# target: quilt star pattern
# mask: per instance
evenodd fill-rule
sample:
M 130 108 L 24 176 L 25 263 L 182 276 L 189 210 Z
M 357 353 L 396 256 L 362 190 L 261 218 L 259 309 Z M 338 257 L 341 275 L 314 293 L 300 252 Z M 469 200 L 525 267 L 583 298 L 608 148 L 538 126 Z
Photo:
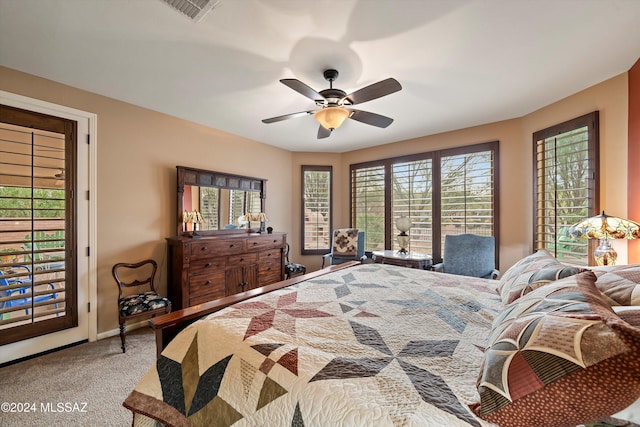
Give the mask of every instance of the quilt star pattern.
M 495 281 L 458 276 L 380 264 L 365 264 L 331 273 L 233 305 L 196 322 L 177 335 L 123 404 L 134 412 L 134 426 L 172 425 L 179 426 L 296 426 L 369 425 L 386 426 L 435 425 L 484 427 L 493 425 L 475 417 L 468 405 L 478 401 L 476 382 L 489 331 L 501 305 Z

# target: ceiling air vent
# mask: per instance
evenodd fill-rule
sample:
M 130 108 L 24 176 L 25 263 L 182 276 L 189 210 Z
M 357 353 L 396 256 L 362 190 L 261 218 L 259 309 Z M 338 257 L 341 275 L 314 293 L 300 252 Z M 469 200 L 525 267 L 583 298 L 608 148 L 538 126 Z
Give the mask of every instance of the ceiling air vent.
M 187 16 L 195 22 L 199 22 L 206 14 L 219 4 L 221 0 L 162 0 L 176 10 Z

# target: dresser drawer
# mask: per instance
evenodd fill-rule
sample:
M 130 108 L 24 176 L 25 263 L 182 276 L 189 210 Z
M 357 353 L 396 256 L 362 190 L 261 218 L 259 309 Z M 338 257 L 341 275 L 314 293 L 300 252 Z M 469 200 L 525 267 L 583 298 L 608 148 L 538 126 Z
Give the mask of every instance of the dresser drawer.
M 279 263 L 281 259 L 281 255 L 282 253 L 281 248 L 273 248 L 268 250 L 262 251 L 258 253 L 258 261 L 261 262 L 268 262 L 272 260 L 274 260 L 278 262 Z
M 192 276 L 189 281 L 189 306 L 220 298 L 225 297 L 225 275 L 223 270 L 218 270 L 212 274 Z
M 277 274 L 280 278 L 280 271 L 282 267 L 279 259 L 273 259 L 275 260 L 264 261 L 259 263 L 258 271 L 260 276 L 264 275 L 273 274 Z
M 209 274 L 213 274 L 217 269 L 224 268 L 226 263 L 225 257 L 214 257 L 216 258 L 211 258 L 199 260 L 194 260 L 191 264 L 189 270 L 189 274 L 192 276 L 196 275 Z
M 258 258 L 257 253 L 244 253 L 244 254 L 229 256 L 227 258 L 227 266 L 232 267 L 240 265 L 244 265 L 254 263 L 256 263 Z
M 239 238 L 237 239 L 220 239 L 195 243 L 191 244 L 191 254 L 192 258 L 209 257 L 221 255 L 227 255 L 245 252 L 245 240 Z
M 279 248 L 284 246 L 284 241 L 283 237 L 277 236 L 270 236 L 268 235 L 266 236 L 253 237 L 247 240 L 247 250 L 256 250 L 258 251 L 270 248 Z
M 258 273 L 258 285 L 263 286 L 280 281 L 282 276 L 281 275 L 281 264 L 278 262 L 268 262 L 259 264 Z

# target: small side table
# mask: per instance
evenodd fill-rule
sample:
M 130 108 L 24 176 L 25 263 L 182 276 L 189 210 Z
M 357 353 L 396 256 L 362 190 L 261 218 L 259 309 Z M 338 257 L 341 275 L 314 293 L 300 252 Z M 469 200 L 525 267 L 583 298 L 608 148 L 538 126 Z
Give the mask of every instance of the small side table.
M 381 251 L 372 251 L 372 257 L 375 263 L 389 264 L 412 268 L 415 268 L 429 270 L 432 268 L 433 260 L 431 256 L 424 253 L 414 252 L 402 253 L 392 250 L 385 250 Z

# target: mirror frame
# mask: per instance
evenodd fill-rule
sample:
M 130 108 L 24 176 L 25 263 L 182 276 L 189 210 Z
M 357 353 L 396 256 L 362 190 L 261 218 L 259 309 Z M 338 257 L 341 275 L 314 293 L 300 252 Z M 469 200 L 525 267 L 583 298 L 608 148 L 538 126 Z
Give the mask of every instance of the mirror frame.
M 183 232 L 184 192 L 185 185 L 191 185 L 203 187 L 213 187 L 234 190 L 255 191 L 260 193 L 261 205 L 261 211 L 265 213 L 266 191 L 266 179 L 232 174 L 215 171 L 194 168 L 182 166 L 176 166 L 177 172 L 177 221 L 176 228 L 178 236 L 190 236 L 191 232 Z M 234 229 L 230 230 L 198 230 L 199 235 L 230 234 L 237 233 L 243 229 Z M 244 229 L 248 233 L 252 233 L 252 229 Z

